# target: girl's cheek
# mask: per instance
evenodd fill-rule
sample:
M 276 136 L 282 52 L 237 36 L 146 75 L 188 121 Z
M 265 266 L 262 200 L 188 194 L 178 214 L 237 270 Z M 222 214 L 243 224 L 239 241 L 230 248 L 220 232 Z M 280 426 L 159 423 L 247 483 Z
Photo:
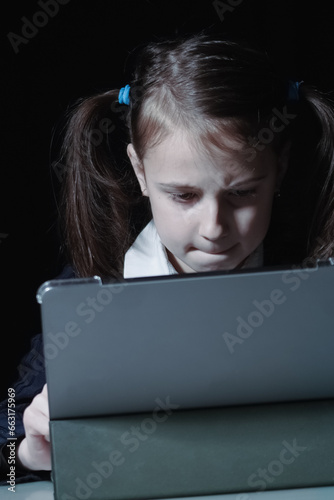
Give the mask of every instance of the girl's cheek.
M 263 225 L 263 215 L 262 211 L 256 209 L 254 207 L 243 210 L 235 219 L 237 225 L 240 233 L 245 234 L 245 235 L 258 229 Z

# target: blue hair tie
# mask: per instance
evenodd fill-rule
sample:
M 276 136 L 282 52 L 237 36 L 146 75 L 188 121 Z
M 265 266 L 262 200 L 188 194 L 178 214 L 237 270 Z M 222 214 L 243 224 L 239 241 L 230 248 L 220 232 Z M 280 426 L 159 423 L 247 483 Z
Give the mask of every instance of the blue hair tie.
M 118 100 L 120 104 L 124 104 L 129 105 L 130 101 L 129 96 L 130 89 L 130 85 L 126 85 L 126 86 L 121 88 L 119 92 Z
M 303 83 L 303 81 L 299 82 L 291 81 L 292 80 L 288 81 L 288 101 L 292 102 L 295 101 L 299 101 L 300 97 L 300 95 L 299 88 L 301 83 Z

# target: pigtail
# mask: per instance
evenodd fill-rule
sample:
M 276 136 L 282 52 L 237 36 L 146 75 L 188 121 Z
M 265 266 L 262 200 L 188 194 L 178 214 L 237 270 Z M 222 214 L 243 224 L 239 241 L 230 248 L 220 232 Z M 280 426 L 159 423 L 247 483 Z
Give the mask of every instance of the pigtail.
M 314 259 L 327 259 L 334 255 L 334 112 L 333 103 L 322 93 L 311 87 L 302 85 L 302 98 L 309 107 L 311 112 L 316 118 L 319 133 L 314 155 L 313 154 L 311 167 L 312 171 L 311 178 L 317 195 L 310 227 L 308 245 L 308 256 Z M 317 132 L 313 125 L 314 134 Z
M 62 159 L 66 168 L 66 175 L 62 198 L 63 229 L 65 245 L 69 260 L 79 277 L 97 275 L 103 278 L 114 278 L 119 279 L 122 275 L 124 254 L 131 244 L 135 236 L 132 212 L 141 194 L 138 183 L 126 153 L 126 147 L 128 143 L 128 130 L 126 124 L 128 107 L 117 103 L 118 91 L 109 91 L 80 101 L 70 114 L 62 151 Z

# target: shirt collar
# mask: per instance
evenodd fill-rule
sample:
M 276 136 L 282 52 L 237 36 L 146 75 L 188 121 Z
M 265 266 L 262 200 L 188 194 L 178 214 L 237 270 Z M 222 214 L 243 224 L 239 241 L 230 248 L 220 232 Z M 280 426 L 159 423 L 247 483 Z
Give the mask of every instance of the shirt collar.
M 158 234 L 153 220 L 151 220 L 148 225 L 144 228 L 128 251 L 125 253 L 124 268 L 124 278 L 133 278 L 147 276 L 155 276 L 177 274 L 177 272 L 169 261 L 167 254 L 166 249 L 162 243 Z

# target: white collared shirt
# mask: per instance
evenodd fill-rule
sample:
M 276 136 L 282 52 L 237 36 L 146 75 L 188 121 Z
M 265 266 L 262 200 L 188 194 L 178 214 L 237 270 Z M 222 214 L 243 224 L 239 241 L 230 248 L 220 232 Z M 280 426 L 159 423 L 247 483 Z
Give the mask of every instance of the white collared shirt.
M 177 274 L 177 272 L 170 262 L 168 258 L 167 252 L 165 247 L 161 241 L 155 226 L 153 218 L 138 236 L 133 244 L 125 254 L 124 267 L 124 278 L 131 278 L 157 276 Z M 263 263 L 263 247 L 262 244 L 246 259 L 241 269 L 260 267 Z

